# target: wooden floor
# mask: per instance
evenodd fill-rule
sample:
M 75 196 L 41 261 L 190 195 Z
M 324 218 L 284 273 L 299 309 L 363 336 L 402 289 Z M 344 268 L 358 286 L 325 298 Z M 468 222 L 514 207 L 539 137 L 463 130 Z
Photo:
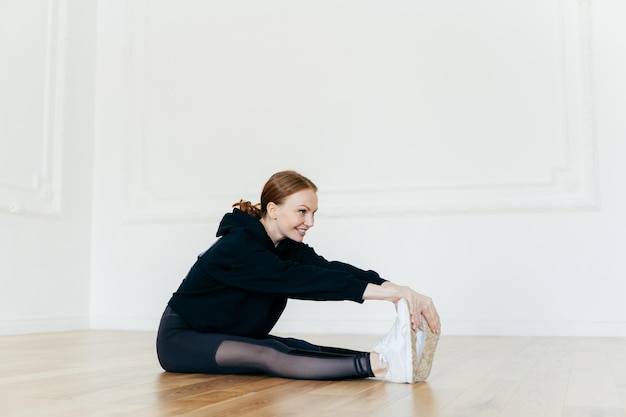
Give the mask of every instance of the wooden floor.
M 340 417 L 372 416 L 389 417 L 419 416 L 580 417 L 626 417 L 626 339 L 589 338 L 477 337 L 442 336 L 429 382 L 411 385 L 386 383 L 375 380 L 341 381 L 300 381 L 256 376 L 224 376 L 171 374 L 162 372 L 156 360 L 154 350 L 154 333 L 86 331 L 0 337 L 0 416 L 5 417 L 169 416 Z M 377 339 L 371 336 L 307 336 L 308 340 L 318 343 L 367 350 Z

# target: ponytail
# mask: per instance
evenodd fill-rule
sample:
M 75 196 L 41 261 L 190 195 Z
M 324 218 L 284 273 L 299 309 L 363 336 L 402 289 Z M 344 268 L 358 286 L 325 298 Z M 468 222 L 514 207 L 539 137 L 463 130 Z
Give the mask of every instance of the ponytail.
M 240 200 L 239 202 L 233 204 L 232 207 L 236 207 L 240 209 L 241 211 L 245 213 L 253 216 L 259 218 L 261 217 L 261 210 L 260 203 L 255 205 L 256 204 L 253 204 L 249 201 Z

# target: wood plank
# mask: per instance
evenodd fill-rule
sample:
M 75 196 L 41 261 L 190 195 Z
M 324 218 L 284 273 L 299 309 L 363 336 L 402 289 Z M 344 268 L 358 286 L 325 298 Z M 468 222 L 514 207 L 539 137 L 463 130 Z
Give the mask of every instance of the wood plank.
M 561 416 L 570 378 L 573 361 L 577 345 L 575 341 L 552 338 L 543 338 L 536 341 L 535 345 L 541 345 L 543 349 L 538 350 L 533 363 L 528 363 L 529 371 L 514 394 L 502 408 L 501 416 L 511 417 Z
M 577 351 L 576 351 L 565 404 L 570 409 L 584 409 L 601 405 L 603 409 L 620 409 L 622 405 L 609 360 L 604 348 L 607 342 L 604 338 L 579 340 Z

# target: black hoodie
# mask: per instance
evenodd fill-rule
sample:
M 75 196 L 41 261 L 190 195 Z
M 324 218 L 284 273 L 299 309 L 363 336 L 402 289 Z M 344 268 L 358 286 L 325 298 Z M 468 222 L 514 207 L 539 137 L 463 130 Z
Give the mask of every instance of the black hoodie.
M 169 306 L 175 311 L 194 329 L 201 332 L 212 332 L 257 338 L 267 336 L 283 312 L 288 298 L 312 300 L 349 300 L 361 303 L 364 290 L 368 283 L 381 284 L 385 281 L 375 271 L 365 271 L 344 263 L 327 261 L 306 244 L 284 238 L 276 248 L 258 218 L 235 209 L 223 217 L 217 232 L 218 240 L 205 252 L 201 254 L 169 302 Z

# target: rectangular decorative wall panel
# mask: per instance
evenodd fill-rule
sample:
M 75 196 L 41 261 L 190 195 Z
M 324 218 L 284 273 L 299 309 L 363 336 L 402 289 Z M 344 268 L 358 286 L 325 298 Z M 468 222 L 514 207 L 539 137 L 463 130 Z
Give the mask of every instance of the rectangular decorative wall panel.
M 8 0 L 0 2 L 0 55 L 3 63 L 0 67 L 0 158 L 0 211 L 12 214 L 59 215 L 61 207 L 61 159 L 63 139 L 63 111 L 65 6 L 63 0 L 35 1 Z
M 179 2 L 136 0 L 129 5 L 127 18 L 128 144 L 125 218 L 132 221 L 192 221 L 221 215 L 233 201 L 242 198 L 258 201 L 259 189 L 270 174 L 281 169 L 297 169 L 314 180 L 320 188 L 323 216 L 386 215 L 496 210 L 593 209 L 598 205 L 590 75 L 589 2 L 548 0 L 421 2 L 392 1 L 300 2 L 285 1 L 272 8 L 251 0 L 233 4 L 187 0 Z

